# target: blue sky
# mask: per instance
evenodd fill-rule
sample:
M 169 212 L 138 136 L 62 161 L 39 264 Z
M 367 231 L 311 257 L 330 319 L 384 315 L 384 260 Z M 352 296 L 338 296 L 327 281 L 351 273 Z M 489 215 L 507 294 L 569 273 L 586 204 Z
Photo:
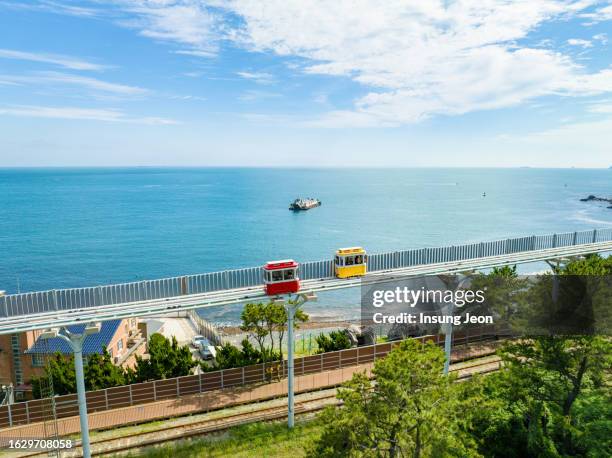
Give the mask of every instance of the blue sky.
M 103 0 L 79 1 L 55 0 L 0 0 L 0 166 L 126 165 L 335 166 L 490 166 L 607 167 L 612 165 L 612 2 L 583 0 L 449 1 L 343 1 Z

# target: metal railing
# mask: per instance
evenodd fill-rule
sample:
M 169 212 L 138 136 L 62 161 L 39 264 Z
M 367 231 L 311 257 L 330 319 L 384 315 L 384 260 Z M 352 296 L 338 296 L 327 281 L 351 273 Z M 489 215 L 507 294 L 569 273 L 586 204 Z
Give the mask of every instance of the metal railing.
M 196 310 L 189 310 L 186 312 L 188 317 L 193 323 L 197 328 L 199 333 L 203 336 L 207 338 L 213 345 L 218 346 L 223 345 L 224 341 L 225 341 L 224 336 L 213 324 L 205 320 L 199 316 Z
M 112 285 L 22 293 L 0 296 L 0 317 L 12 317 L 56 311 L 65 311 L 117 304 L 169 298 L 239 288 L 254 287 L 262 283 L 263 273 L 261 266 L 241 269 Z M 612 241 L 612 228 L 596 230 L 514 238 L 494 241 L 433 248 L 425 248 L 374 254 L 368 256 L 368 270 L 372 272 L 423 265 L 489 257 L 508 254 Z M 333 260 L 326 260 L 301 263 L 299 269 L 299 277 L 304 280 L 333 278 Z

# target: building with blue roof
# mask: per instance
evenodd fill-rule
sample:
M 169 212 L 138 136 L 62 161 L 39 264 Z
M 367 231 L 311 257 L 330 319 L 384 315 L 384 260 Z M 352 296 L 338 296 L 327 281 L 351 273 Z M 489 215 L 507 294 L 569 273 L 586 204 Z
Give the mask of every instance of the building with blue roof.
M 118 319 L 116 320 L 106 321 L 101 323 L 101 328 L 99 333 L 92 334 L 86 337 L 83 344 L 83 355 L 86 356 L 96 353 L 101 354 L 105 346 L 110 352 L 115 335 L 118 331 L 123 320 Z M 31 348 L 25 351 L 26 354 L 54 354 L 58 352 L 67 355 L 72 355 L 72 350 L 68 342 L 59 337 L 47 339 L 42 339 L 39 337 Z M 72 333 L 79 334 L 83 333 L 86 324 L 67 326 L 68 331 Z
M 15 395 L 18 400 L 31 398 L 31 378 L 43 375 L 48 359 L 57 352 L 71 358 L 72 352 L 68 342 L 58 337 L 47 339 L 40 339 L 41 331 L 37 330 L 16 334 L 0 336 L 0 384 L 12 384 L 15 388 Z M 135 356 L 142 356 L 146 351 L 146 327 L 144 323 L 139 327 L 138 318 L 120 319 L 101 322 L 100 332 L 89 335 L 84 339 L 83 354 L 85 358 L 96 353 L 101 354 L 105 346 L 112 357 L 114 364 L 126 367 L 134 367 L 136 360 Z M 80 334 L 84 332 L 85 324 L 67 326 L 70 332 Z

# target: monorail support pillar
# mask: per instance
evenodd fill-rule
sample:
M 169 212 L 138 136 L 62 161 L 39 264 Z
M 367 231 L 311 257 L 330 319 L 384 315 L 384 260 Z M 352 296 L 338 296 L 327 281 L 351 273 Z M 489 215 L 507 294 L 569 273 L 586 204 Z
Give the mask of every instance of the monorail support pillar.
M 278 299 L 275 303 L 282 303 L 287 311 L 287 317 L 288 357 L 287 366 L 288 388 L 288 428 L 292 429 L 294 426 L 294 341 L 295 312 L 308 301 L 317 301 L 317 296 L 312 293 L 306 293 L 304 294 L 299 294 L 296 300 L 292 301 L 290 300 L 285 302 L 283 299 Z
M 296 309 L 296 305 L 287 304 L 286 306 L 288 318 L 287 324 L 288 328 L 288 360 L 287 364 L 288 376 L 288 428 L 294 428 L 294 320 Z

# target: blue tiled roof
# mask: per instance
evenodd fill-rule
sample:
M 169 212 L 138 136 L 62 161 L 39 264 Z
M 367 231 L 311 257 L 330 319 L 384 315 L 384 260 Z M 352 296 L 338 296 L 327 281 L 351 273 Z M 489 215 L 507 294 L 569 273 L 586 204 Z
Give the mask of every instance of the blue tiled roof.
M 83 355 L 87 355 L 97 353 L 101 353 L 103 346 L 108 346 L 116 332 L 122 320 L 109 320 L 101 323 L 101 328 L 99 333 L 93 334 L 86 337 L 83 346 Z M 27 354 L 37 354 L 54 353 L 59 352 L 63 354 L 73 354 L 70 345 L 63 338 L 55 337 L 57 338 L 45 339 L 38 338 L 33 346 L 24 352 Z M 80 324 L 67 327 L 70 332 L 79 334 L 84 332 L 85 324 Z

